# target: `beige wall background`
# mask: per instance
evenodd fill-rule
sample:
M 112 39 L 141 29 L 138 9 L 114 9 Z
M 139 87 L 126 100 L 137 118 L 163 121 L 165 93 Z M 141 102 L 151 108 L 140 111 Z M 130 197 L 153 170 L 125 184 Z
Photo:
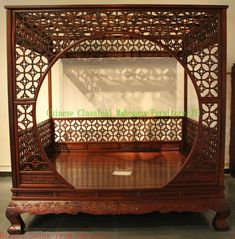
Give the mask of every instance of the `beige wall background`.
M 145 114 L 151 116 L 175 115 L 175 113 L 181 113 L 183 116 L 184 96 L 184 69 L 175 58 L 167 57 L 159 57 L 149 58 L 145 57 L 143 58 L 88 58 L 75 59 L 77 58 L 62 59 L 52 68 L 53 102 L 53 110 L 54 116 L 60 116 L 62 112 L 73 114 L 70 116 L 89 116 L 84 112 L 102 112 L 111 116 L 124 116 L 125 112 L 135 115 L 145 116 Z M 39 113 L 45 115 L 46 109 L 42 112 L 37 109 Z M 197 104 L 197 96 L 195 99 Z
M 133 1 L 127 1 L 123 0 L 113 1 L 112 2 L 107 0 L 101 1 L 94 1 L 89 0 L 85 1 L 73 0 L 50 0 L 52 1 L 44 0 L 37 1 L 29 0 L 0 0 L 0 70 L 0 100 L 1 104 L 0 113 L 0 149 L 1 153 L 0 162 L 0 171 L 10 171 L 10 152 L 9 135 L 8 112 L 7 87 L 7 75 L 6 40 L 6 12 L 4 8 L 5 5 L 45 5 L 49 4 L 52 5 L 56 5 L 63 4 L 61 5 L 76 4 L 128 4 L 144 4 L 147 2 L 143 0 Z M 182 0 L 170 0 L 172 1 L 160 0 L 156 1 L 150 0 L 147 4 L 215 4 L 220 4 L 229 5 L 228 14 L 228 39 L 227 46 L 228 44 L 227 65 L 227 112 L 226 116 L 227 120 L 226 125 L 226 149 L 225 156 L 227 163 L 229 159 L 228 155 L 229 143 L 230 117 L 230 105 L 231 83 L 231 76 L 229 73 L 231 70 L 232 64 L 235 63 L 235 55 L 233 51 L 234 48 L 235 36 L 234 24 L 235 20 L 235 0 L 195 0 L 184 1 Z M 40 94 L 46 94 L 46 82 L 43 88 Z M 38 114 L 38 121 L 41 121 L 45 116 Z M 38 103 L 39 107 L 43 106 L 44 103 L 43 100 Z M 44 111 L 46 107 L 42 107 L 39 111 Z M 45 99 L 48 97 L 40 97 Z

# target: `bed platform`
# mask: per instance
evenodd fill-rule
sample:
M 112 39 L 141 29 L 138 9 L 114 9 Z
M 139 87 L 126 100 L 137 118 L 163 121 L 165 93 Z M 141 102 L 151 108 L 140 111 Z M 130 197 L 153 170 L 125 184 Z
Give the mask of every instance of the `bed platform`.
M 55 165 L 58 172 L 71 184 L 77 189 L 86 190 L 99 190 L 112 189 L 116 190 L 121 189 L 153 189 L 162 187 L 170 181 L 177 173 L 183 165 L 185 159 L 184 155 L 177 151 L 164 151 L 162 152 L 95 152 L 59 153 L 55 159 Z

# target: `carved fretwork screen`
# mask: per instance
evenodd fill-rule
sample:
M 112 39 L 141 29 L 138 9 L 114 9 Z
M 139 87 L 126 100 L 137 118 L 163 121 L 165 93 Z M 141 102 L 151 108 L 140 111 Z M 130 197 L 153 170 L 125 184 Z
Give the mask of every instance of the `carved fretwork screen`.
M 58 118 L 54 120 L 55 134 L 55 141 L 58 142 L 118 142 L 141 141 L 178 141 L 182 140 L 182 118 L 178 117 L 169 117 L 137 118 L 114 117 L 110 118 L 88 118 L 62 119 Z
M 182 131 L 186 130 L 185 139 L 188 148 L 193 150 L 187 164 L 188 169 L 194 169 L 205 170 L 197 166 L 202 162 L 207 161 L 206 170 L 214 170 L 218 167 L 217 160 L 222 154 L 221 137 L 223 118 L 223 110 L 224 88 L 223 84 L 224 70 L 222 59 L 224 52 L 222 45 L 223 36 L 222 27 L 223 9 L 218 8 L 154 6 L 131 7 L 127 6 L 114 7 L 100 6 L 93 7 L 87 6 L 49 9 L 51 8 L 33 9 L 12 9 L 10 17 L 12 25 L 11 32 L 12 36 L 11 43 L 13 48 L 10 55 L 10 77 L 11 87 L 10 102 L 12 102 L 12 128 L 12 138 L 17 146 L 15 154 L 21 170 L 49 170 L 47 164 L 48 160 L 43 148 L 37 127 L 35 117 L 36 103 L 39 90 L 44 78 L 52 64 L 60 57 L 71 57 L 146 56 L 174 56 L 183 65 L 196 90 L 199 103 L 200 114 L 198 123 L 183 120 Z M 170 127 L 178 129 L 179 120 L 172 120 L 168 121 L 175 125 Z M 83 123 L 78 120 L 63 122 L 74 125 Z M 65 140 L 61 132 L 56 132 L 56 139 Z M 61 122 L 56 120 L 56 129 L 62 127 Z M 81 137 L 82 132 L 78 131 L 70 140 L 74 137 Z M 181 135 L 175 135 L 176 139 L 181 139 Z M 121 136 L 117 134 L 117 140 L 121 140 Z M 194 146 L 192 139 L 197 139 Z M 50 133 L 50 128 L 48 123 L 47 128 Z M 108 122 L 112 125 L 115 120 Z

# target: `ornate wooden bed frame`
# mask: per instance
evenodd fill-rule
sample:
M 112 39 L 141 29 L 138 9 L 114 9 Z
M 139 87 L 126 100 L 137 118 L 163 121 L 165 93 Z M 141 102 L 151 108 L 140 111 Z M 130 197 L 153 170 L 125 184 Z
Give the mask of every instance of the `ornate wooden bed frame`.
M 209 209 L 217 212 L 212 223 L 216 230 L 228 230 L 226 220 L 230 213 L 230 208 L 224 196 L 224 154 L 225 132 L 226 46 L 226 6 L 154 5 L 83 5 L 79 6 L 7 6 L 8 75 L 9 89 L 9 106 L 12 166 L 13 177 L 12 200 L 5 213 L 11 224 L 7 232 L 15 234 L 24 232 L 24 223 L 19 214 L 25 213 L 36 214 L 85 212 L 95 214 L 117 214 L 180 211 L 202 212 Z M 182 117 L 129 118 L 123 119 L 114 118 L 56 119 L 52 117 L 51 68 L 59 58 L 68 57 L 155 57 L 166 56 L 175 57 L 185 69 L 185 111 L 187 111 L 187 79 L 192 81 L 198 98 L 200 113 L 198 122 L 189 119 L 186 115 Z M 156 188 L 112 188 L 82 189 L 76 188 L 63 177 L 56 169 L 53 159 L 58 152 L 69 151 L 89 152 L 93 150 L 100 151 L 124 151 L 128 152 L 178 150 L 186 157 L 179 172 L 166 184 Z M 49 80 L 49 108 L 50 116 L 48 120 L 37 125 L 36 118 L 36 104 L 40 88 L 47 75 Z M 138 130 L 132 141 L 129 135 L 123 136 L 131 124 L 138 125 L 148 124 L 155 125 L 154 131 Z M 88 127 L 94 123 L 91 139 L 81 130 L 77 130 L 78 126 Z M 104 124 L 109 124 L 112 130 L 106 131 Z M 114 136 L 115 128 L 119 136 Z M 65 126 L 70 125 L 69 131 Z M 168 133 L 156 134 L 163 131 Z

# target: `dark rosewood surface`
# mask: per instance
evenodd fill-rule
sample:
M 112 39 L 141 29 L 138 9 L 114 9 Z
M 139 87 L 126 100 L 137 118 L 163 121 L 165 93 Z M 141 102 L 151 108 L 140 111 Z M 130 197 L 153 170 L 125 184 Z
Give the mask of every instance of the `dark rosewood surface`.
M 232 71 L 232 76 L 231 74 L 232 79 L 231 84 L 232 88 L 231 97 L 231 121 L 230 138 L 230 156 L 229 154 L 230 162 L 230 167 L 229 165 L 230 170 L 230 174 L 234 177 L 235 177 L 235 141 L 235 64 L 233 64 Z
M 76 153 L 72 152 L 68 153 L 59 153 L 54 160 L 58 172 L 70 183 L 77 189 L 128 189 L 151 188 L 158 188 L 167 184 L 180 170 L 186 157 L 177 151 L 164 151 L 162 152 L 100 152 Z M 112 175 L 114 171 L 119 172 L 131 172 L 131 176 Z

